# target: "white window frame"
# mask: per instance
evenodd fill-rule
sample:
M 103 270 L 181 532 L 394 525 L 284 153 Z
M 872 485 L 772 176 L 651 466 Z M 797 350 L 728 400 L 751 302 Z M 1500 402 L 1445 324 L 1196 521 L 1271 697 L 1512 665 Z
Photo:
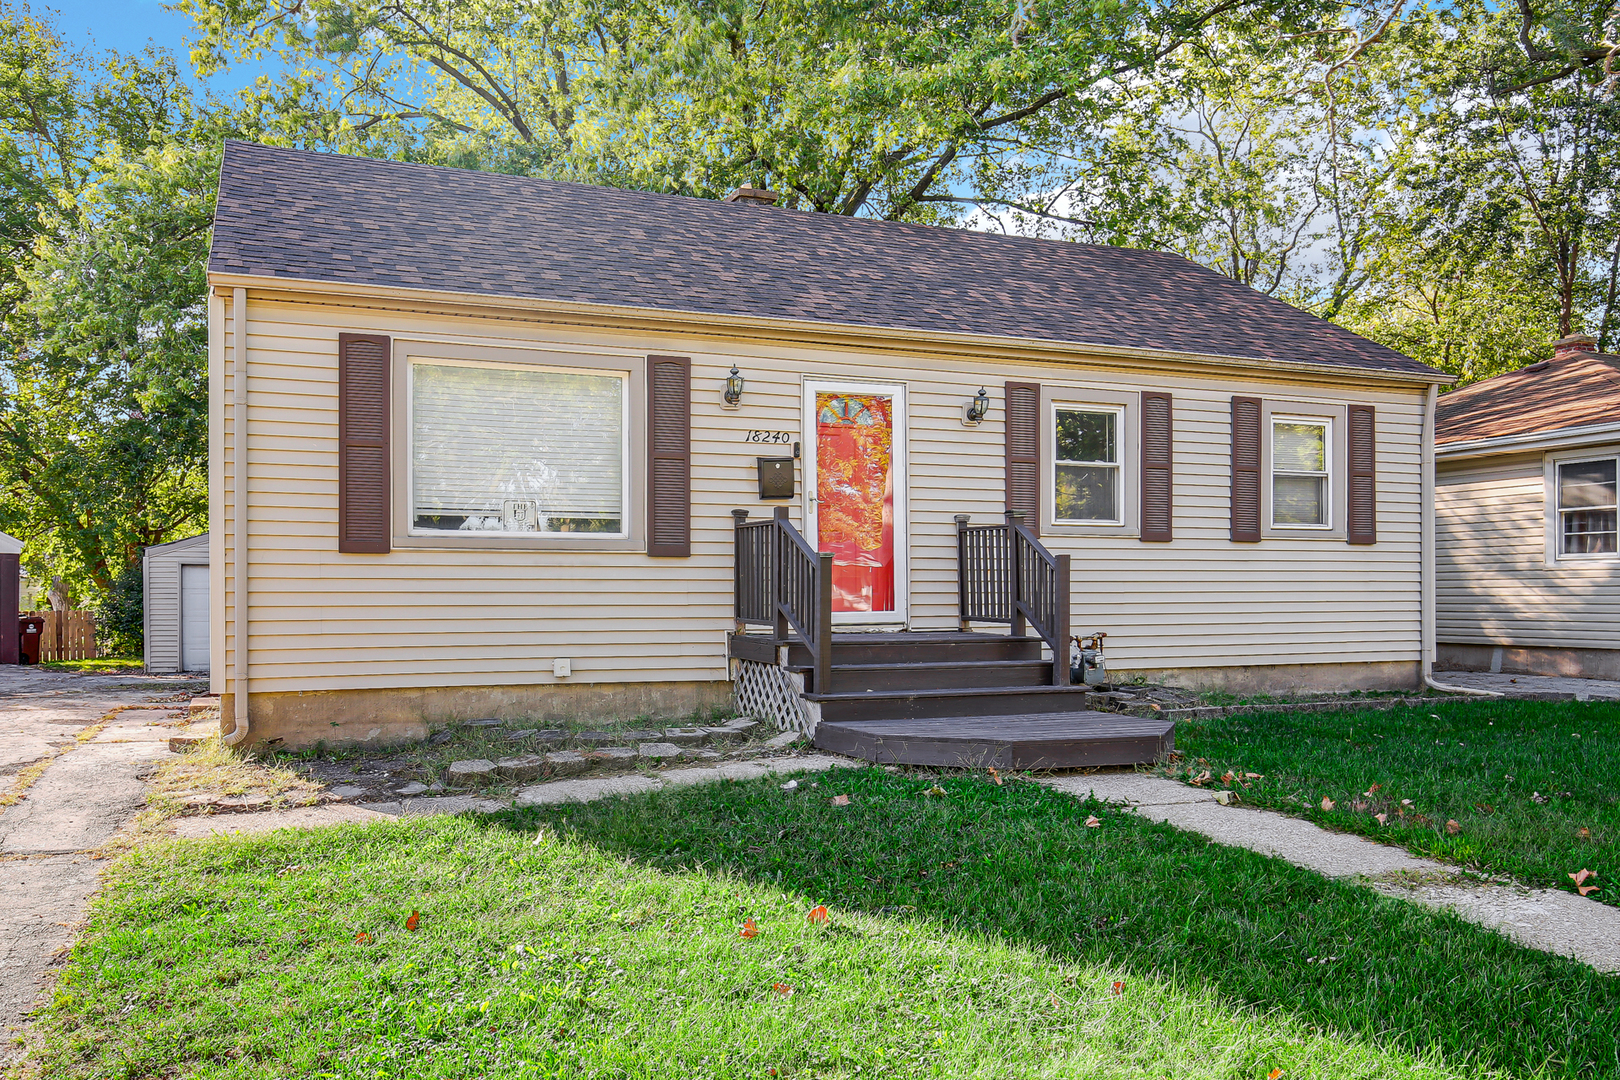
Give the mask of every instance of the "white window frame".
M 1264 512 L 1263 519 L 1265 532 L 1281 534 L 1334 534 L 1341 529 L 1338 519 L 1338 502 L 1341 485 L 1335 475 L 1339 458 L 1335 451 L 1337 434 L 1341 429 L 1336 415 L 1265 410 L 1263 414 L 1264 422 L 1265 472 L 1262 496 Z M 1279 472 L 1275 456 L 1275 428 L 1278 423 L 1294 423 L 1324 428 L 1324 471 L 1320 474 L 1281 470 L 1284 475 L 1312 476 L 1320 475 L 1324 481 L 1323 510 L 1324 521 L 1319 524 L 1279 523 L 1275 516 L 1275 479 Z
M 1049 420 L 1051 435 L 1046 451 L 1051 476 L 1048 493 L 1052 506 L 1050 524 L 1057 527 L 1120 527 L 1126 523 L 1126 501 L 1125 478 L 1126 459 L 1125 448 L 1127 430 L 1125 406 L 1121 404 L 1083 403 L 1064 401 L 1053 401 Z M 1058 517 L 1056 485 L 1058 465 L 1078 465 L 1086 467 L 1108 467 L 1113 469 L 1116 481 L 1115 502 L 1116 516 L 1112 519 L 1071 519 Z M 1115 419 L 1114 447 L 1117 458 L 1112 462 L 1082 462 L 1061 460 L 1057 456 L 1057 418 L 1063 412 L 1113 415 Z
M 394 339 L 392 433 L 394 547 L 403 549 L 582 550 L 635 552 L 645 550 L 646 448 L 645 359 L 643 355 L 512 346 L 507 344 L 434 341 L 401 337 Z M 617 533 L 558 533 L 415 529 L 413 368 L 416 362 L 452 363 L 622 378 L 620 448 L 623 456 L 621 530 Z
M 1562 512 L 1559 507 L 1558 472 L 1561 465 L 1592 461 L 1615 460 L 1620 475 L 1620 447 L 1606 446 L 1550 453 L 1545 456 L 1544 474 L 1545 496 L 1545 564 L 1548 568 L 1571 567 L 1607 567 L 1620 565 L 1620 551 L 1609 553 L 1563 553 L 1562 548 Z
M 1132 537 L 1140 535 L 1140 392 L 1094 386 L 1042 382 L 1038 459 L 1040 532 L 1044 538 L 1075 537 Z M 1117 414 L 1116 448 L 1118 456 L 1119 497 L 1116 507 L 1119 519 L 1113 522 L 1059 520 L 1056 516 L 1056 415 L 1059 410 L 1087 412 L 1113 412 Z

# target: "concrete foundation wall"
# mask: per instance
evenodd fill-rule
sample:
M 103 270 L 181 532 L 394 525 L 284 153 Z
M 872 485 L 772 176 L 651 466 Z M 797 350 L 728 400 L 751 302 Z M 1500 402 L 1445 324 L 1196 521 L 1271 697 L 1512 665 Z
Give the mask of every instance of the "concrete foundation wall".
M 672 719 L 688 716 L 699 709 L 730 706 L 731 683 L 719 681 L 616 684 L 540 685 L 346 690 L 249 694 L 250 743 L 302 749 L 321 741 L 334 746 L 386 746 L 425 738 L 436 726 L 483 717 L 537 723 L 560 721 L 603 723 L 634 718 Z M 234 694 L 221 695 L 222 733 L 233 731 Z
M 1595 649 L 1500 646 L 1472 644 L 1438 643 L 1435 670 L 1495 672 L 1612 680 L 1620 680 L 1620 649 Z
M 1376 662 L 1333 664 L 1267 665 L 1137 670 L 1110 669 L 1112 677 L 1123 682 L 1141 676 L 1149 682 L 1194 690 L 1249 694 L 1259 693 L 1282 694 L 1313 692 L 1345 692 L 1359 690 L 1411 690 L 1421 686 L 1421 665 L 1415 661 L 1382 661 Z

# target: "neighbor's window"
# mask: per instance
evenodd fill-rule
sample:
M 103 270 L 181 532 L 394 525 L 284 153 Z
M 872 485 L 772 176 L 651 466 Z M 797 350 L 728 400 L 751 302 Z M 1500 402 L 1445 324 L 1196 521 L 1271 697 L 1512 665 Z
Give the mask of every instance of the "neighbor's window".
M 1056 523 L 1087 524 L 1118 524 L 1121 520 L 1121 471 L 1119 449 L 1122 412 L 1114 409 L 1079 409 L 1059 407 L 1055 410 L 1054 519 Z
M 1617 459 L 1609 458 L 1599 460 L 1562 462 L 1557 465 L 1559 551 L 1562 555 L 1612 554 L 1617 552 Z
M 526 366 L 418 360 L 411 365 L 412 523 L 414 531 L 492 534 L 625 534 L 626 381 L 623 375 L 552 370 Z
M 1325 527 L 1329 526 L 1329 422 L 1325 420 L 1275 417 L 1272 423 L 1272 502 L 1274 527 Z

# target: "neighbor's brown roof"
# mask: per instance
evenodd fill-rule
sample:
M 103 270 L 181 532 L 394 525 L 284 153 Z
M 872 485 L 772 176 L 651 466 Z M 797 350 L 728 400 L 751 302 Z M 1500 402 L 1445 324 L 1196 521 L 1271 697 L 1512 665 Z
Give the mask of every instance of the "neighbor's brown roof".
M 1436 445 L 1524 435 L 1546 434 L 1563 429 L 1620 422 L 1620 355 L 1583 353 L 1544 361 L 1443 394 L 1438 400 L 1436 415 Z
M 864 219 L 229 142 L 225 148 L 209 268 L 211 272 L 702 313 L 1138 348 L 1427 375 L 1434 369 L 1177 256 L 1151 251 L 1043 240 Z

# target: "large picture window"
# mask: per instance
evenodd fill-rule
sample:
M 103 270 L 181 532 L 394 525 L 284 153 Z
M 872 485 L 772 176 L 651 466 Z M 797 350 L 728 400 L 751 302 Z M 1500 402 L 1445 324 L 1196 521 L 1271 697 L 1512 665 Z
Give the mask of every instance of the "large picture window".
M 1101 407 L 1081 408 L 1059 406 L 1055 410 L 1055 426 L 1053 472 L 1054 522 L 1058 524 L 1118 524 L 1122 522 L 1121 454 L 1123 409 Z
M 1556 524 L 1559 556 L 1612 555 L 1617 552 L 1617 458 L 1610 457 L 1596 460 L 1562 461 L 1556 467 L 1557 520 Z
M 527 365 L 421 360 L 410 363 L 411 528 L 418 533 L 623 536 L 627 534 L 627 377 L 622 373 L 549 369 Z
M 1331 423 L 1327 419 L 1274 416 L 1272 422 L 1272 526 L 1276 528 L 1329 528 L 1332 502 L 1330 461 Z

